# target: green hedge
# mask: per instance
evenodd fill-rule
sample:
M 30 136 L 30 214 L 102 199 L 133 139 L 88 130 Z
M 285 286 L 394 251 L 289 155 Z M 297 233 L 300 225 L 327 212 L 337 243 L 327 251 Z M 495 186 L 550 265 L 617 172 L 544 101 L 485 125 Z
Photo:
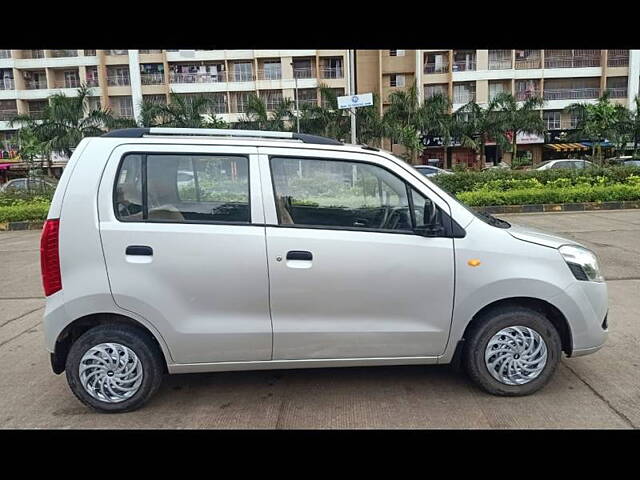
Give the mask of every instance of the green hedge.
M 480 189 L 484 186 L 494 189 L 505 190 L 527 188 L 533 185 L 519 184 L 518 181 L 529 182 L 536 180 L 543 185 L 562 179 L 568 179 L 561 182 L 565 186 L 591 184 L 613 185 L 627 182 L 628 176 L 640 176 L 640 167 L 611 167 L 609 168 L 590 168 L 582 170 L 554 169 L 541 171 L 533 170 L 523 171 L 503 170 L 471 171 L 459 172 L 448 175 L 444 174 L 430 177 L 431 180 L 450 193 L 456 195 L 462 192 L 466 192 Z
M 31 203 L 24 203 L 8 206 L 0 206 L 0 222 L 14 222 L 34 220 L 39 221 L 46 219 L 49 208 L 49 203 L 41 202 L 35 202 Z
M 640 185 L 624 184 L 610 185 L 530 188 L 496 191 L 480 189 L 473 191 L 458 193 L 457 198 L 464 203 L 471 206 L 516 205 L 559 203 L 595 202 L 614 201 L 629 201 L 640 200 Z

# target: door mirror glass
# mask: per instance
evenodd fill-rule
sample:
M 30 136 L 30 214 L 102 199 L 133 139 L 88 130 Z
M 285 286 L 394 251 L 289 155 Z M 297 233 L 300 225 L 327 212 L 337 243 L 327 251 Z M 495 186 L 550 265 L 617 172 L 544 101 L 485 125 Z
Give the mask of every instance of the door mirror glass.
M 415 223 L 414 230 L 416 234 L 432 237 L 442 236 L 445 232 L 442 221 L 442 216 L 440 208 L 429 199 L 425 197 L 412 188 L 411 191 L 413 204 Z

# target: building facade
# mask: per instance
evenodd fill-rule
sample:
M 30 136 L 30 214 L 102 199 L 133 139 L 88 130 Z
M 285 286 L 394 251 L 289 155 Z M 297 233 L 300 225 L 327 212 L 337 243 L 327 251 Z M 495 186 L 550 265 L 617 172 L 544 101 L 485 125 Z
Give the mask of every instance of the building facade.
M 577 50 L 358 50 L 356 58 L 357 84 L 358 92 L 376 92 L 382 100 L 381 111 L 389 104 L 389 95 L 394 91 L 405 88 L 416 82 L 420 101 L 436 93 L 443 93 L 451 99 L 454 111 L 473 99 L 480 104 L 487 102 L 500 92 L 509 92 L 520 101 L 534 95 L 541 96 L 545 101 L 542 114 L 549 133 L 546 137 L 531 135 L 518 136 L 518 154 L 528 154 L 535 164 L 551 155 L 567 156 L 579 152 L 580 146 L 575 144 L 572 149 L 561 141 L 576 124 L 576 120 L 562 110 L 574 102 L 594 103 L 606 89 L 610 92 L 612 101 L 633 108 L 635 96 L 639 94 L 640 74 L 640 50 Z M 476 155 L 467 149 L 456 147 L 453 151 L 453 163 L 477 163 Z M 432 158 L 442 159 L 443 150 L 428 139 L 422 161 Z M 489 144 L 487 150 L 488 161 L 510 160 L 510 154 L 501 154 L 495 145 Z
M 166 103 L 170 91 L 183 95 L 206 94 L 215 101 L 211 112 L 228 122 L 237 122 L 245 110 L 249 93 L 257 93 L 266 100 L 267 108 L 273 108 L 281 98 L 294 98 L 297 89 L 299 104 L 309 103 L 316 104 L 321 101 L 318 88 L 322 84 L 335 89 L 338 94 L 344 94 L 348 75 L 348 68 L 345 50 L 0 50 L 0 141 L 6 142 L 17 128 L 10 127 L 9 120 L 17 114 L 30 114 L 36 116 L 42 111 L 50 95 L 60 92 L 73 97 L 81 83 L 93 88 L 90 101 L 94 107 L 109 107 L 116 117 L 138 118 L 142 99 Z

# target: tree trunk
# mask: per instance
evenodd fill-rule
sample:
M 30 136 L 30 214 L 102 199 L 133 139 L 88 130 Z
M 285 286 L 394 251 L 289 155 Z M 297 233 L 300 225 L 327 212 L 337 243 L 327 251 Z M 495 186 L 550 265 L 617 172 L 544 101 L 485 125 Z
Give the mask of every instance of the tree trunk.
M 513 165 L 515 160 L 517 156 L 517 132 L 514 131 L 512 145 L 512 150 L 511 165 Z
M 445 142 L 443 154 L 444 152 L 443 161 L 443 168 L 451 168 L 448 164 L 448 147 Z

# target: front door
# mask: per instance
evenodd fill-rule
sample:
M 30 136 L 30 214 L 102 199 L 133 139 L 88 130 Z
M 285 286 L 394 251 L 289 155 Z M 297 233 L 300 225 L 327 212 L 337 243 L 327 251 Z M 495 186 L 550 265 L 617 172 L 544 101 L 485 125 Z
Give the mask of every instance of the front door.
M 100 230 L 107 270 L 115 303 L 121 308 L 141 316 L 153 324 L 164 337 L 175 363 L 270 360 L 272 351 L 272 333 L 269 313 L 264 222 L 255 148 L 164 145 L 129 145 L 115 150 L 104 173 L 99 192 Z
M 438 209 L 428 198 L 409 186 L 392 168 L 399 168 L 387 160 L 350 161 L 339 158 L 312 158 L 313 153 L 287 154 L 273 149 L 271 155 L 260 155 L 267 225 L 267 251 L 269 268 L 271 309 L 274 335 L 274 360 L 435 356 L 444 352 L 451 320 L 454 282 L 453 238 L 419 236 L 413 232 L 415 224 L 425 224 L 426 205 Z

